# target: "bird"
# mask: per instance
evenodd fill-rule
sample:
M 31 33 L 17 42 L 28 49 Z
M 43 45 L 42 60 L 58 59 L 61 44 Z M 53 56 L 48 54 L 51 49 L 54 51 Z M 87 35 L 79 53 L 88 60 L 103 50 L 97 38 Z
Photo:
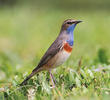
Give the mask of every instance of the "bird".
M 64 21 L 61 27 L 61 28 L 60 32 L 57 38 L 56 39 L 48 49 L 44 55 L 41 59 L 37 66 L 36 66 L 28 77 L 27 76 L 25 80 L 24 78 L 24 80 L 20 85 L 20 86 L 25 85 L 26 85 L 28 80 L 32 77 L 39 72 L 47 70 L 45 71 L 48 71 L 50 73 L 50 77 L 53 85 L 53 89 L 55 87 L 54 78 L 51 72 L 51 70 L 59 66 L 65 62 L 69 57 L 71 54 L 74 44 L 74 30 L 77 24 L 83 21 L 71 19 L 68 19 Z

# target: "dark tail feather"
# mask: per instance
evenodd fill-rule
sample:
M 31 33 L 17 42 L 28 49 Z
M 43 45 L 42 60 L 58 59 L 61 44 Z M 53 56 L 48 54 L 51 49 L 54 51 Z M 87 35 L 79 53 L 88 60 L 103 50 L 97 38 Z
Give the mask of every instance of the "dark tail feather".
M 43 68 L 40 68 L 36 67 L 28 77 L 20 84 L 18 85 L 22 86 L 27 84 L 27 81 L 37 73 L 43 70 L 41 69 Z
M 21 86 L 26 85 L 28 80 L 36 74 L 36 72 L 32 72 L 20 85 Z

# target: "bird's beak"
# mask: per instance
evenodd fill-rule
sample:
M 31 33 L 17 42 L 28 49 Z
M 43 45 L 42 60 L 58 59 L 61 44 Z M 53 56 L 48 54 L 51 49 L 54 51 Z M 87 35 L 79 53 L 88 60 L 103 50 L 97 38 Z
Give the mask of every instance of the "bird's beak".
M 77 24 L 81 22 L 83 22 L 79 20 L 75 22 Z

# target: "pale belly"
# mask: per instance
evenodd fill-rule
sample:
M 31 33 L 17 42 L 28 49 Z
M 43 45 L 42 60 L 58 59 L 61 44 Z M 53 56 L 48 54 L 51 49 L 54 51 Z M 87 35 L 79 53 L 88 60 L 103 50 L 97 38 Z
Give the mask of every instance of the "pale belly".
M 43 69 L 48 70 L 55 68 L 59 66 L 65 62 L 69 57 L 70 56 L 72 51 L 72 47 L 67 43 L 65 43 L 63 48 L 61 49 L 63 50 L 61 50 L 53 57 L 44 65 Z
M 71 54 L 71 53 L 68 52 L 63 49 L 63 50 L 58 53 L 50 60 L 48 62 L 44 67 L 45 70 L 49 70 L 57 67 L 61 65 L 68 59 Z
M 56 67 L 62 64 L 68 59 L 71 54 L 72 53 L 69 53 L 64 50 L 63 50 L 57 54 L 55 58 L 55 62 L 53 66 L 54 67 Z

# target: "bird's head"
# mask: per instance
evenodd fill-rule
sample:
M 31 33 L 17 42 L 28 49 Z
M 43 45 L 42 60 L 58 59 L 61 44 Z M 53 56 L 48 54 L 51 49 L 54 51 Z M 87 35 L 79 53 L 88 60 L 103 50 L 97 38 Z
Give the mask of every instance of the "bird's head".
M 64 21 L 62 25 L 62 30 L 67 30 L 69 32 L 73 32 L 73 31 L 75 27 L 78 23 L 82 22 L 82 21 L 70 19 L 68 19 Z

